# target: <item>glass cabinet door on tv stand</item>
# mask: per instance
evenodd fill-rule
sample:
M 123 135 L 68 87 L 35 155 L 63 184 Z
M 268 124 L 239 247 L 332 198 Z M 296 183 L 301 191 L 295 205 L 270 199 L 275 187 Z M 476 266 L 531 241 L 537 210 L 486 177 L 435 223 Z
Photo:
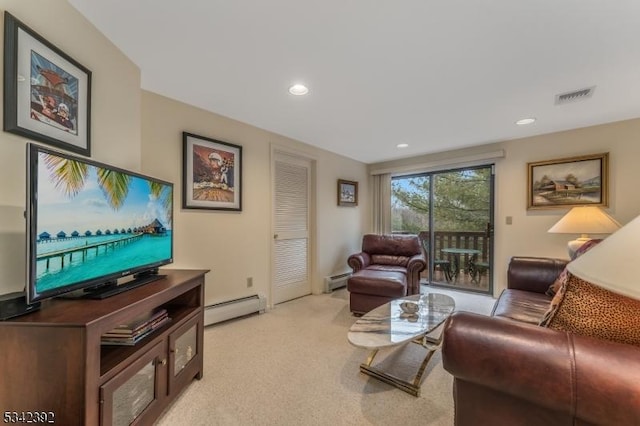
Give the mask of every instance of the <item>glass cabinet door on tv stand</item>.
M 167 360 L 162 358 L 164 353 L 162 341 L 146 352 L 143 356 L 101 387 L 100 391 L 101 413 L 101 424 L 105 425 L 122 426 L 130 425 L 136 421 L 145 421 L 147 413 L 153 412 L 153 408 L 162 398 L 162 389 L 161 384 L 162 378 L 160 365 Z
M 168 392 L 170 393 L 185 386 L 198 370 L 199 361 L 202 357 L 202 344 L 201 337 L 203 334 L 203 321 L 198 318 L 194 318 L 169 335 L 169 347 Z M 199 374 L 198 378 L 202 377 Z

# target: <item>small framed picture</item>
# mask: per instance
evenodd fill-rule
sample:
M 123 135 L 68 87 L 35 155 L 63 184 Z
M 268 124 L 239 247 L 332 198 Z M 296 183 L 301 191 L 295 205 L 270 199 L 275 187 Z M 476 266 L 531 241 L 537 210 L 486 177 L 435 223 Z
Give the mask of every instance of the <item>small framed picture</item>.
M 242 147 L 240 146 L 188 133 L 183 131 L 183 200 L 182 207 L 186 209 L 201 209 L 242 211 Z
M 608 153 L 588 155 L 528 163 L 528 209 L 548 209 L 581 206 L 595 206 L 608 207 Z
M 4 15 L 4 130 L 13 133 L 90 157 L 90 130 L 91 72 L 58 48 L 6 11 Z
M 338 179 L 337 190 L 337 202 L 338 206 L 358 206 L 358 182 Z

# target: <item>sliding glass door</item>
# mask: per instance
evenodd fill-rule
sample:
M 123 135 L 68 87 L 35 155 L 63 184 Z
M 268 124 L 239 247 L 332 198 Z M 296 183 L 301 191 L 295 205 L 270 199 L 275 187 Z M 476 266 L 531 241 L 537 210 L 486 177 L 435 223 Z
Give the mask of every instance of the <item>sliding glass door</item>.
M 392 231 L 396 233 L 410 233 L 419 235 L 431 266 L 423 275 L 428 284 L 459 288 L 487 293 L 492 293 L 493 194 L 493 166 L 475 167 L 396 177 L 392 178 Z

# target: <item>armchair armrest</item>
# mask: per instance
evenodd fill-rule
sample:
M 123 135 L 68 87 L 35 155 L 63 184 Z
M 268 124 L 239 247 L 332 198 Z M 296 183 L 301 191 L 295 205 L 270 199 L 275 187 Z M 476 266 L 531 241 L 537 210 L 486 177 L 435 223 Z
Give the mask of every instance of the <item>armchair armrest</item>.
M 507 287 L 510 289 L 515 289 L 540 293 L 545 293 L 549 287 L 563 270 L 569 261 L 564 259 L 560 259 L 539 257 L 512 257 L 509 264 L 507 278 Z
M 581 336 L 508 320 L 483 316 L 465 312 L 457 312 L 450 317 L 445 326 L 442 352 L 444 368 L 459 380 L 477 385 L 475 395 L 480 399 L 483 392 L 504 395 L 506 400 L 516 400 L 532 407 L 540 407 L 548 412 L 554 412 L 563 417 L 581 419 L 578 423 L 609 424 L 636 424 L 640 416 L 640 348 L 632 346 Z M 474 401 L 476 406 L 483 406 L 481 401 Z
M 365 252 L 362 252 L 350 255 L 347 261 L 348 264 L 352 269 L 354 273 L 369 266 L 371 259 L 369 254 Z
M 420 273 L 425 269 L 427 265 L 426 258 L 423 252 L 419 254 L 417 254 L 410 258 L 407 264 L 407 282 L 410 287 L 412 287 L 408 289 L 408 294 L 420 294 Z
M 419 273 L 423 271 L 426 267 L 426 257 L 422 252 L 421 254 L 417 254 L 410 258 L 407 264 L 407 269 L 408 273 Z

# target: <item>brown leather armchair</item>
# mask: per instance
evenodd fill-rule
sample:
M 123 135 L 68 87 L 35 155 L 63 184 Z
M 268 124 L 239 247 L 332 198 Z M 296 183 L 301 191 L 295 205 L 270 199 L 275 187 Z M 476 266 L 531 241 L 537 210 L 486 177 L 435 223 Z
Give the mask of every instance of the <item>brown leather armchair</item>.
M 508 288 L 502 292 L 494 307 L 491 318 L 467 312 L 456 312 L 446 322 L 442 351 L 444 368 L 454 376 L 455 424 L 459 426 L 506 425 L 640 425 L 640 347 L 607 341 L 546 328 L 537 325 L 552 298 L 544 294 L 567 263 L 562 259 L 518 257 L 511 260 L 508 272 Z
M 420 274 L 426 267 L 427 263 L 419 240 L 416 235 L 386 235 L 368 234 L 363 237 L 362 252 L 349 256 L 348 265 L 353 269 L 353 274 L 348 281 L 347 288 L 350 293 L 350 310 L 357 314 L 365 313 L 393 299 L 420 293 Z

